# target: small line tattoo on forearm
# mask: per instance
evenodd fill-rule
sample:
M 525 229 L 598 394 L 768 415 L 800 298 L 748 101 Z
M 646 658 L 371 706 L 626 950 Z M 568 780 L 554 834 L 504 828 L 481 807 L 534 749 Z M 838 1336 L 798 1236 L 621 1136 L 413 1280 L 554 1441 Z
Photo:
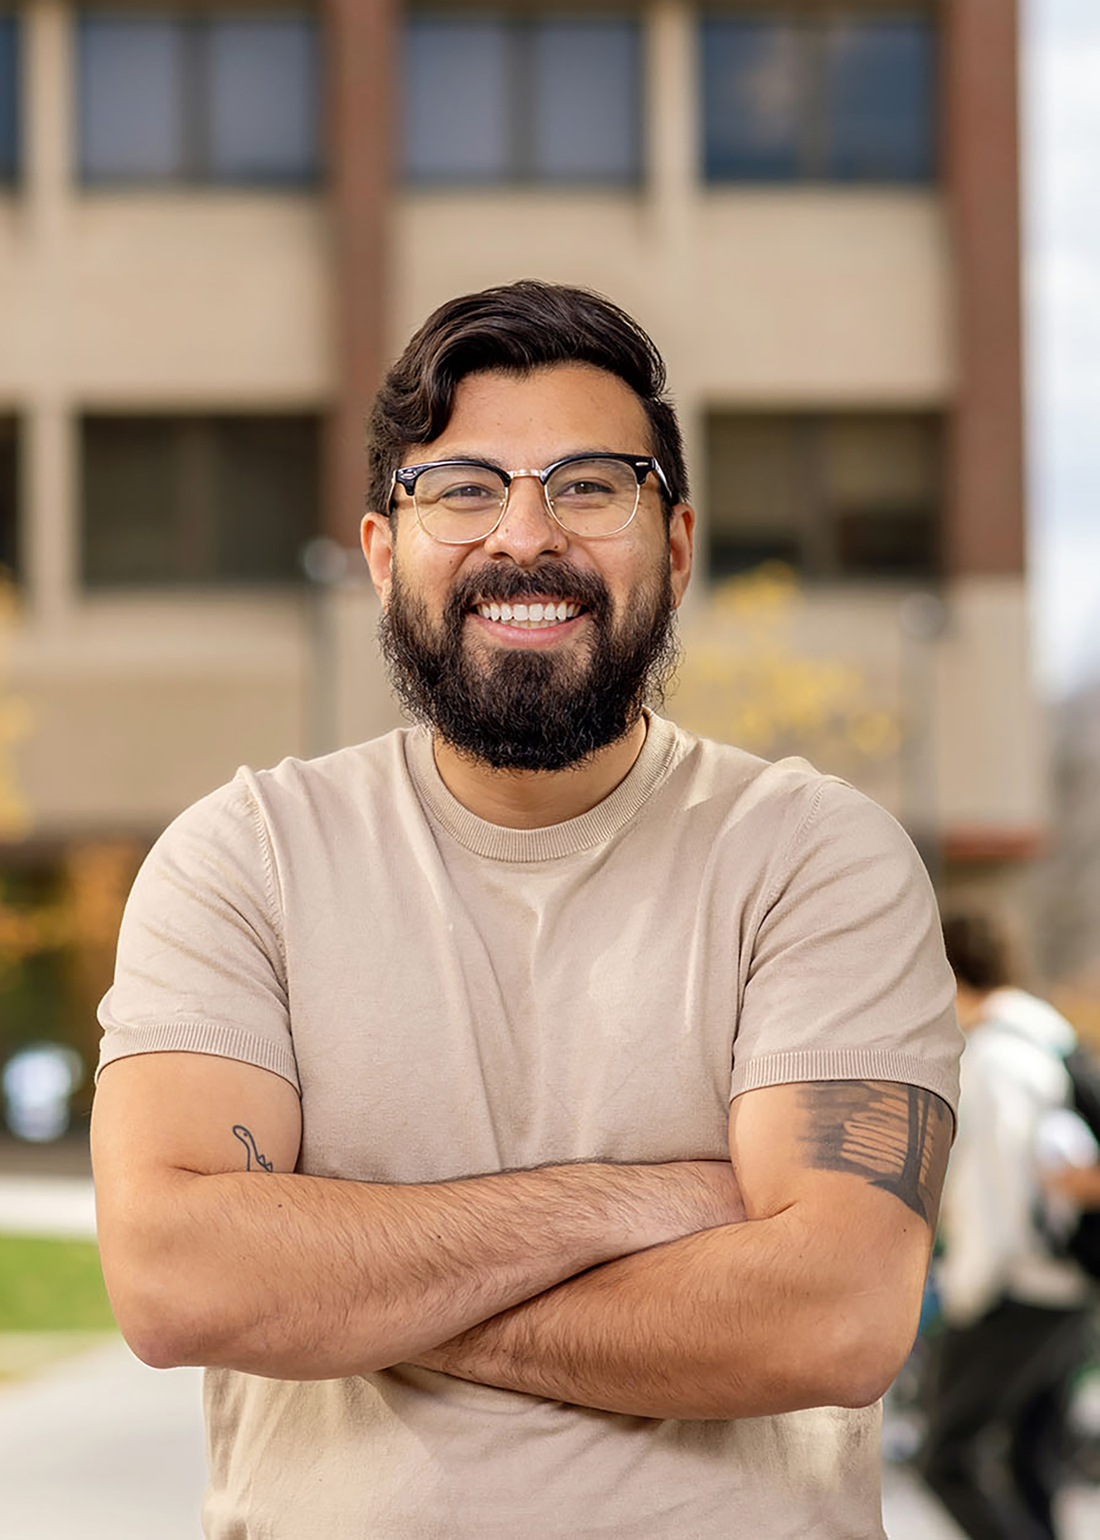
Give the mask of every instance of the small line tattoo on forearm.
M 244 1146 L 246 1154 L 246 1171 L 261 1169 L 267 1172 L 272 1172 L 275 1164 L 260 1153 L 250 1130 L 242 1125 L 233 1125 L 232 1133 Z
M 950 1145 L 951 1115 L 942 1099 L 925 1089 L 901 1083 L 840 1081 L 807 1083 L 802 1089 L 801 1102 L 806 1118 L 801 1140 L 812 1164 L 818 1168 L 863 1176 L 874 1186 L 893 1194 L 930 1226 L 934 1224 Z

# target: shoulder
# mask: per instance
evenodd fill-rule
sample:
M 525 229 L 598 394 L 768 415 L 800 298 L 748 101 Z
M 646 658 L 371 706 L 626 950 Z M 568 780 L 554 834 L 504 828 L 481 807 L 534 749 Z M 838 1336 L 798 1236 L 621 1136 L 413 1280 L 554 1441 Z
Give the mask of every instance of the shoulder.
M 911 841 L 897 820 L 885 809 L 844 780 L 822 772 L 800 757 L 769 761 L 735 747 L 698 737 L 675 727 L 674 760 L 668 786 L 685 814 L 704 806 L 712 809 L 712 823 L 735 827 L 742 850 L 767 852 L 774 866 L 793 868 L 806 859 L 815 862 L 832 858 L 856 870 L 865 861 L 889 860 L 905 872 L 924 871 Z
M 308 761 L 289 757 L 270 769 L 240 767 L 232 779 L 189 805 L 169 824 L 154 845 L 145 864 L 148 868 L 196 876 L 202 871 L 250 870 L 269 887 L 273 886 L 272 869 L 278 847 L 300 831 L 307 836 L 324 827 L 336 838 L 348 819 L 369 817 L 369 809 L 376 808 L 375 822 L 384 815 L 377 805 L 408 780 L 404 754 L 404 731 L 399 730 L 384 737 Z
M 411 729 L 399 729 L 384 736 L 313 759 L 286 758 L 272 768 L 256 769 L 242 765 L 232 782 L 199 803 L 184 816 L 199 819 L 221 814 L 252 822 L 261 839 L 277 843 L 324 829 L 337 838 L 341 829 L 365 824 L 377 826 L 399 813 L 402 798 L 412 792 L 406 759 L 406 745 Z
M 361 797 L 374 789 L 391 786 L 406 777 L 406 746 L 413 729 L 397 729 L 381 737 L 339 749 L 326 755 L 306 760 L 290 755 L 273 767 L 259 770 L 241 766 L 232 784 L 244 785 L 253 798 L 263 803 L 339 800 L 349 797 Z

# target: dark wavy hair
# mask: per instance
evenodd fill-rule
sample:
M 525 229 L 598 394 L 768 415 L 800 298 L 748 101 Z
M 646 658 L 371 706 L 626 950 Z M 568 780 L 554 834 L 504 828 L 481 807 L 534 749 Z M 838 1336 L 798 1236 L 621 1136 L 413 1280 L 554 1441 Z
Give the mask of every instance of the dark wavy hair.
M 978 910 L 962 910 L 943 916 L 943 932 L 947 959 L 959 982 L 975 991 L 986 992 L 1015 983 L 1021 972 L 1014 939 L 1007 926 L 992 914 Z
M 523 280 L 452 299 L 433 311 L 386 374 L 368 420 L 368 508 L 387 510 L 393 474 L 410 446 L 431 442 L 443 432 L 452 414 L 456 388 L 463 378 L 479 371 L 500 370 L 521 375 L 542 367 L 568 363 L 588 363 L 615 375 L 634 391 L 646 412 L 652 441 L 651 450 L 665 471 L 673 504 L 688 499 L 688 487 L 681 432 L 673 406 L 665 394 L 666 372 L 660 353 L 646 332 L 625 311 L 595 291 L 534 280 Z

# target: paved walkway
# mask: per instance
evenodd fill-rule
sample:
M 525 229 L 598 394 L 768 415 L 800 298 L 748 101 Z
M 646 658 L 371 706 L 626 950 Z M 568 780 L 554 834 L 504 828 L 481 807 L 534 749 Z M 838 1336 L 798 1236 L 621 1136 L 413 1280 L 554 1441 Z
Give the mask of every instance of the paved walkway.
M 95 1238 L 94 1192 L 90 1178 L 59 1175 L 32 1175 L 0 1173 L 0 1233 L 85 1238 Z
M 198 1370 L 153 1371 L 140 1363 L 117 1337 L 29 1380 L 0 1388 L 0 1534 L 7 1540 L 201 1540 L 199 1508 L 205 1472 Z

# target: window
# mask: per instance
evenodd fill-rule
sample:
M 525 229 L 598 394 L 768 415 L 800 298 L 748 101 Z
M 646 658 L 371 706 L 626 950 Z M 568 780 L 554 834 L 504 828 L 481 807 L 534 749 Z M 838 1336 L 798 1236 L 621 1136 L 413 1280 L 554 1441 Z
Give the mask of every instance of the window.
M 0 416 L 0 581 L 18 575 L 19 478 L 19 454 L 18 425 L 14 418 Z
M 857 6 L 791 5 L 710 16 L 701 23 L 704 173 L 709 181 L 773 182 L 799 180 L 918 183 L 932 179 L 935 159 L 936 67 L 934 28 L 929 13 L 913 6 L 890 6 L 861 14 Z
M 639 176 L 639 33 L 635 21 L 582 16 L 502 18 L 414 14 L 406 23 L 400 96 L 403 107 L 404 174 L 414 182 L 441 183 L 519 181 L 627 183 Z
M 81 16 L 78 50 L 80 163 L 82 179 L 91 183 L 170 181 L 233 184 L 301 184 L 316 179 L 319 160 L 319 70 L 317 29 L 311 17 L 301 13 L 167 15 L 96 12 Z
M 0 182 L 13 180 L 17 174 L 19 133 L 19 38 L 17 21 L 13 16 L 0 12 Z
M 719 578 L 771 559 L 784 560 L 810 578 L 933 580 L 939 571 L 940 420 L 930 414 L 881 414 L 810 415 L 726 414 L 711 416 L 706 433 L 709 492 L 709 548 L 712 573 Z
M 180 417 L 151 416 L 88 416 L 82 423 L 83 576 L 89 587 L 208 584 L 276 584 L 300 580 L 299 551 L 318 529 L 319 423 L 307 416 L 235 416 Z

